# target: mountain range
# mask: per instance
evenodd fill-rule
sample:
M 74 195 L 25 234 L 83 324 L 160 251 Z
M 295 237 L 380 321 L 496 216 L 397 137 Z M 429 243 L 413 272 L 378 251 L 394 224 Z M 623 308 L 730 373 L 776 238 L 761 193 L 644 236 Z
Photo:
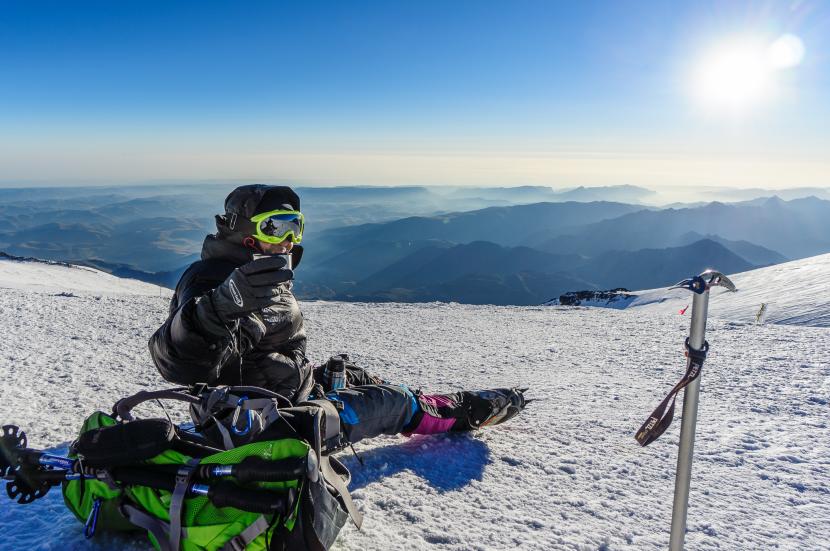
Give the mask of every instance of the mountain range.
M 772 197 L 761 203 L 745 203 L 727 204 L 715 202 L 696 208 L 653 210 L 640 210 L 614 218 L 600 221 L 530 244 L 546 251 L 561 254 L 577 252 L 581 254 L 593 255 L 610 250 L 636 250 L 644 247 L 659 248 L 676 245 L 690 232 L 713 234 L 725 239 L 750 242 L 777 252 L 790 259 L 796 259 L 817 255 L 830 250 L 830 201 L 812 197 L 787 201 Z
M 591 258 L 574 255 L 557 255 L 527 247 L 507 247 L 484 241 L 455 245 L 439 241 L 424 247 L 358 281 L 349 281 L 323 292 L 320 288 L 310 290 L 302 280 L 297 287 L 300 296 L 319 295 L 315 298 L 361 301 L 427 302 L 436 300 L 476 304 L 538 304 L 558 294 L 573 290 L 621 287 L 633 288 L 652 287 L 672 283 L 712 266 L 731 272 L 747 270 L 755 266 L 712 239 L 703 239 L 689 245 L 664 249 L 646 249 L 638 251 L 610 251 Z
M 734 204 L 712 203 L 697 207 L 659 210 L 621 203 L 595 202 L 538 203 L 529 205 L 498 207 L 427 217 L 411 217 L 390 222 L 331 229 L 321 233 L 304 258 L 303 280 L 298 283 L 298 293 L 306 298 L 413 301 L 448 300 L 471 303 L 535 304 L 567 291 L 667 286 L 692 273 L 711 267 L 735 272 L 830 251 L 830 202 L 813 197 L 788 201 L 770 199 Z
M 609 201 L 625 197 L 634 202 L 648 197 L 651 191 L 631 186 L 562 190 L 533 186 L 514 188 L 411 188 L 299 188 L 308 224 L 304 240 L 305 252 L 295 288 L 299 298 L 374 301 L 447 301 L 500 304 L 538 304 L 568 291 L 666 286 L 694 271 L 711 266 L 724 270 L 739 271 L 830 251 L 830 201 L 811 196 L 785 201 L 776 196 L 733 203 L 716 202 L 660 209 L 633 202 Z M 0 249 L 10 254 L 86 264 L 115 274 L 173 287 L 187 265 L 198 258 L 203 236 L 214 231 L 213 215 L 232 186 L 212 184 L 195 189 L 184 186 L 65 190 L 0 190 Z

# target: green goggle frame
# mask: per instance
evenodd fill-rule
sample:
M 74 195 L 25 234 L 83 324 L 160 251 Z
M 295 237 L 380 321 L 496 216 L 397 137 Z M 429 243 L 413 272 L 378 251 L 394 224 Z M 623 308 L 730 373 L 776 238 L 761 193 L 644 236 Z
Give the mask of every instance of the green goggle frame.
M 273 244 L 281 243 L 290 237 L 293 243 L 301 243 L 304 227 L 304 216 L 300 211 L 292 210 L 274 210 L 255 215 L 250 219 L 256 228 L 253 237 L 262 242 Z

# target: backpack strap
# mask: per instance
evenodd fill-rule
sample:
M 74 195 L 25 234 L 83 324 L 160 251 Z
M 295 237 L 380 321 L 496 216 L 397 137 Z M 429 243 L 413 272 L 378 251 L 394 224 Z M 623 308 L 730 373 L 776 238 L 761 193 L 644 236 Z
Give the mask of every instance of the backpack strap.
M 327 444 L 335 441 L 335 447 L 340 441 L 340 418 L 336 407 L 331 401 L 324 400 L 313 400 L 303 403 L 317 406 L 320 408 L 314 428 L 313 444 L 323 477 L 334 489 L 337 493 L 343 506 L 349 514 L 356 527 L 360 529 L 363 519 L 362 515 L 351 498 L 346 482 L 340 474 L 335 471 L 331 464 L 332 458 L 328 455 L 323 455 L 321 450 L 330 448 Z
M 222 437 L 225 450 L 230 450 L 236 447 L 227 428 L 219 421 L 214 418 L 215 424 L 216 429 L 218 430 Z
M 169 535 L 169 524 L 155 517 L 150 515 L 127 503 L 121 503 L 119 507 L 119 512 L 131 523 L 152 533 L 161 551 L 171 551 L 168 539 Z
M 347 485 L 341 476 L 334 469 L 331 464 L 331 460 L 338 461 L 330 456 L 323 456 L 320 462 L 321 471 L 326 481 L 337 491 L 342 503 L 349 514 L 356 528 L 360 529 L 364 518 L 354 503 L 348 490 Z
M 210 420 L 216 421 L 213 416 L 213 412 L 217 405 L 224 402 L 227 397 L 227 390 L 222 388 L 212 388 L 204 387 L 199 393 L 199 400 L 191 404 L 190 411 L 191 418 L 197 430 L 201 430 Z
M 113 405 L 113 414 L 125 421 L 131 421 L 133 418 L 131 414 L 131 410 L 138 405 L 144 402 L 157 399 L 170 399 L 188 402 L 192 404 L 198 404 L 200 399 L 187 393 L 187 387 L 178 387 L 174 388 L 156 391 L 141 391 L 131 396 L 119 400 Z
M 314 399 L 298 405 L 310 405 L 317 406 L 322 413 L 321 419 L 315 424 L 314 435 L 315 440 L 312 444 L 319 459 L 323 452 L 338 449 L 341 443 L 340 418 L 337 408 L 331 401 L 324 399 Z
M 271 524 L 261 514 L 257 519 L 240 533 L 229 540 L 221 547 L 219 551 L 244 551 L 250 543 L 268 530 Z
M 192 458 L 178 470 L 175 480 L 175 487 L 172 495 L 169 509 L 170 523 L 169 539 L 171 551 L 179 551 L 179 547 L 182 534 L 182 514 L 184 506 L 184 502 L 191 480 L 200 460 L 196 458 Z
M 190 410 L 192 420 L 197 429 L 206 426 L 209 422 L 213 424 L 221 436 L 224 449 L 229 450 L 235 448 L 239 439 L 234 439 L 224 421 L 220 421 L 217 417 L 223 412 L 233 410 L 233 419 L 230 424 L 230 428 L 236 435 L 248 435 L 248 440 L 252 439 L 266 427 L 276 421 L 280 417 L 279 408 L 281 400 L 290 407 L 291 403 L 283 396 L 258 387 L 233 386 L 229 387 L 206 388 L 201 394 L 201 401 L 191 405 Z M 247 418 L 247 423 L 243 432 L 239 432 L 235 429 L 237 420 L 243 413 Z M 265 395 L 266 397 L 247 398 L 249 393 L 255 396 Z M 248 443 L 243 439 L 242 443 Z
M 283 402 L 284 407 L 290 407 L 293 405 L 291 401 L 283 395 L 264 388 L 252 386 L 231 386 L 227 387 L 229 391 L 238 395 L 243 394 L 249 394 L 263 396 L 276 399 Z

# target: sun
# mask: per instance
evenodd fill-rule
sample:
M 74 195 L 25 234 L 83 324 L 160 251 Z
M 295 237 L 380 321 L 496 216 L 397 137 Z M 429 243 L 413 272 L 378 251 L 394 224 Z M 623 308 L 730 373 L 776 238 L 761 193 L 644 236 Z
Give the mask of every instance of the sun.
M 703 59 L 696 75 L 696 93 L 706 104 L 716 107 L 723 107 L 735 110 L 749 108 L 763 100 L 769 92 L 770 84 L 770 71 L 765 61 L 764 49 L 751 44 L 729 44 L 714 51 Z
M 793 35 L 784 35 L 771 42 L 755 39 L 741 39 L 728 41 L 708 51 L 700 60 L 694 74 L 694 92 L 699 101 L 708 107 L 735 113 L 749 110 L 765 102 L 774 96 L 777 75 L 780 71 L 798 66 L 804 54 L 804 46 L 800 39 Z

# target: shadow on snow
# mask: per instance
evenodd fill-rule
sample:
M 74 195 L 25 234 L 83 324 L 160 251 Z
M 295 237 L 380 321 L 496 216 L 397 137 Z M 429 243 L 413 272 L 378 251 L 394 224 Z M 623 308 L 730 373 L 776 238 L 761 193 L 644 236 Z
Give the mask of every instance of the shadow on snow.
M 361 465 L 354 456 L 341 454 L 340 458 L 353 474 L 349 487 L 350 491 L 360 489 L 371 483 L 404 471 L 410 471 L 427 481 L 432 487 L 442 492 L 456 490 L 462 488 L 474 480 L 481 480 L 484 468 L 490 461 L 490 452 L 485 442 L 468 433 L 453 433 L 440 435 L 415 435 L 403 444 L 395 443 L 380 447 L 358 452 L 366 465 Z

